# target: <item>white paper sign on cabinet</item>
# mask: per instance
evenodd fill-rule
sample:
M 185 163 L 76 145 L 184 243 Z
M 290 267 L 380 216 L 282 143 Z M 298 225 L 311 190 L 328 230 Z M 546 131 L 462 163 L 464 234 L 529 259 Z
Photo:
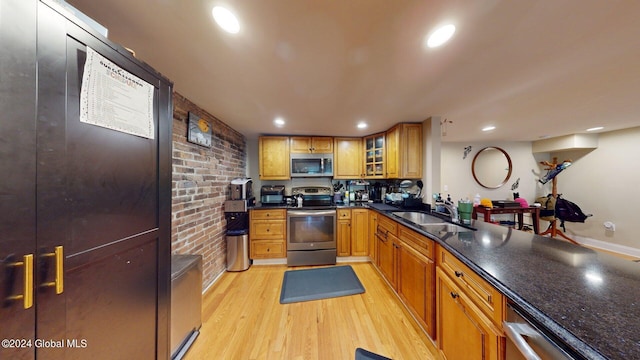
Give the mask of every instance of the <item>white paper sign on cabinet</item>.
M 155 131 L 153 113 L 153 106 L 154 86 L 118 66 L 91 48 L 87 47 L 87 57 L 84 69 L 80 98 L 80 121 L 122 132 L 153 139 Z

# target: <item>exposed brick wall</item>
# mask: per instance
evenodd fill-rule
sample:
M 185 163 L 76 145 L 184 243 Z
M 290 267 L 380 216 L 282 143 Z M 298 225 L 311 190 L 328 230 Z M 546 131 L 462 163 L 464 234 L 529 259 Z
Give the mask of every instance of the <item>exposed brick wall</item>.
M 206 288 L 226 267 L 226 250 L 225 233 L 226 223 L 223 210 L 223 202 L 229 198 L 229 184 L 233 178 L 246 176 L 246 140 L 244 136 L 213 116 L 200 108 L 178 93 L 174 92 L 172 175 L 172 254 L 199 254 L 203 256 L 203 287 Z M 187 141 L 188 112 L 192 112 L 209 121 L 213 128 L 212 147 L 206 148 Z

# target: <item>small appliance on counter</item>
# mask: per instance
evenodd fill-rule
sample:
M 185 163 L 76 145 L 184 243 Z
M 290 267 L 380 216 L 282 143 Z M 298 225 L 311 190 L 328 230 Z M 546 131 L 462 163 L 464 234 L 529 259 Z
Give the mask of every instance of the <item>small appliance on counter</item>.
M 238 178 L 231 181 L 231 200 L 248 200 L 254 198 L 252 186 L 252 178 Z
M 276 205 L 286 205 L 287 202 L 284 194 L 285 192 L 285 185 L 263 185 L 260 190 L 260 201 L 263 206 Z

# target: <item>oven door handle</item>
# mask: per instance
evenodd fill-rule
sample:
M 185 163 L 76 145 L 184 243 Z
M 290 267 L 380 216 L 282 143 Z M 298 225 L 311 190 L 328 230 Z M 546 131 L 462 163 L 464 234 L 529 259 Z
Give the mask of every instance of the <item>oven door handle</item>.
M 504 321 L 503 324 L 503 329 L 506 335 L 513 343 L 522 355 L 528 360 L 541 360 L 537 353 L 532 349 L 523 336 L 534 336 L 538 334 L 537 331 L 527 324 L 521 323 L 508 322 Z
M 291 217 L 292 216 L 318 216 L 333 215 L 337 214 L 335 210 L 288 210 L 287 215 Z

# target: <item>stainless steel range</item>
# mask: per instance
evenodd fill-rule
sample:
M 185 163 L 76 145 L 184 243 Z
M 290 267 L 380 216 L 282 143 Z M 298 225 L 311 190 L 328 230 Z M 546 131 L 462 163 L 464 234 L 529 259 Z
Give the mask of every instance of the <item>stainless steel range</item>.
M 332 205 L 331 187 L 300 187 L 292 189 L 292 196 L 301 195 L 303 199 L 303 207 L 287 210 L 287 265 L 292 266 L 336 264 L 336 210 Z
M 304 187 L 292 187 L 292 196 L 296 197 L 300 195 L 303 197 L 303 207 L 309 207 L 332 208 L 333 202 L 332 203 L 333 196 L 333 192 L 331 187 L 314 186 L 308 186 Z

